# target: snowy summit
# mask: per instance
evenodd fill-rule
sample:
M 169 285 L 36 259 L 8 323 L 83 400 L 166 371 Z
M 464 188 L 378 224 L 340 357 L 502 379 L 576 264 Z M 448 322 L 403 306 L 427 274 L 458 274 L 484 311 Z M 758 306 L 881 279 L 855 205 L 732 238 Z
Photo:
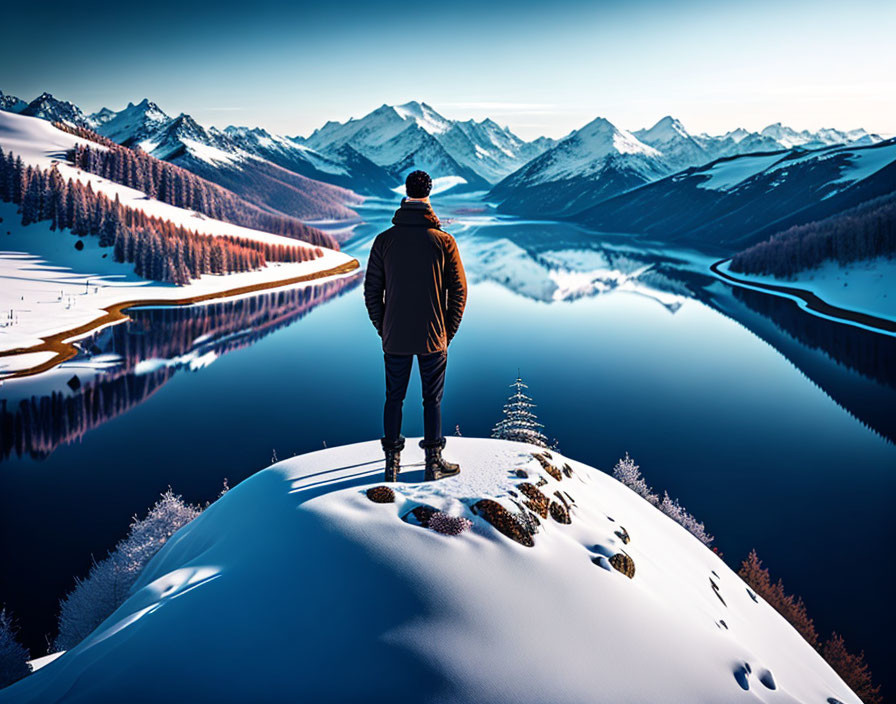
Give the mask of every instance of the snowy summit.
M 602 472 L 536 446 L 496 440 L 450 438 L 448 451 L 464 467 L 461 476 L 422 484 L 422 452 L 409 440 L 399 483 L 382 485 L 382 455 L 378 441 L 329 449 L 283 461 L 242 482 L 175 534 L 147 565 L 124 604 L 80 644 L 0 694 L 0 702 L 272 701 L 575 702 L 860 702 L 801 636 L 700 541 L 628 488 Z

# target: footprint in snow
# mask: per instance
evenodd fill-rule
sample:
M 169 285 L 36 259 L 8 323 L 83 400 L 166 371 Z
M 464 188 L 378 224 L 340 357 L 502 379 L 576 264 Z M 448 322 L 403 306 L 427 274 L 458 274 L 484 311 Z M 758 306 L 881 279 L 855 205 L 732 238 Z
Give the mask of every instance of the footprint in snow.
M 776 690 L 776 683 L 774 679 L 773 675 L 771 671 L 767 669 L 763 669 L 759 671 L 758 676 L 760 683 L 770 690 Z
M 607 558 L 611 557 L 615 552 L 614 550 L 606 546 L 599 544 L 595 544 L 587 549 L 592 553 L 603 556 Z
M 608 559 L 603 555 L 598 555 L 592 558 L 592 562 L 608 571 L 612 571 L 613 569 Z
M 714 593 L 723 605 L 727 607 L 727 605 L 720 593 L 720 589 L 718 585 L 713 581 L 710 576 L 709 580 Z
M 738 666 L 733 670 L 734 677 L 740 687 L 745 691 L 749 690 L 750 686 L 748 677 L 750 673 L 749 664 L 745 663 L 746 664 Z

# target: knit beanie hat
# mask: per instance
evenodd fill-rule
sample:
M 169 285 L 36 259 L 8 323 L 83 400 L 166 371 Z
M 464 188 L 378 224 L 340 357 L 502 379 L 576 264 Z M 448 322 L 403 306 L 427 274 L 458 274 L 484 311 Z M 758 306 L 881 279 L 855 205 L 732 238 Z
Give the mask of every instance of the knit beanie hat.
M 410 172 L 406 179 L 406 192 L 408 197 L 413 198 L 424 198 L 429 196 L 432 186 L 432 180 L 428 174 L 421 170 Z

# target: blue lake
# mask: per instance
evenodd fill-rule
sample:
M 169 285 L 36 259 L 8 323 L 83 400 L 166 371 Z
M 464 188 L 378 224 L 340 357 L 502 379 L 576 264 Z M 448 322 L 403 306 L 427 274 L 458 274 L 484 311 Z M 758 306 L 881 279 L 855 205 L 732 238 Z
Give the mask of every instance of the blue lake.
M 633 245 L 627 238 L 588 233 L 566 224 L 497 220 L 481 201 L 445 198 L 434 205 L 459 243 L 471 283 L 467 312 L 450 352 L 443 417 L 446 433 L 486 437 L 497 420 L 518 368 L 528 384 L 547 434 L 565 454 L 608 471 L 627 450 L 640 465 L 649 483 L 675 496 L 712 531 L 726 561 L 735 567 L 753 546 L 789 590 L 802 595 L 822 634 L 836 628 L 855 649 L 864 648 L 877 678 L 886 681 L 892 620 L 888 562 L 896 531 L 891 498 L 896 487 L 896 340 L 814 317 L 787 300 L 732 289 L 705 272 L 712 256 Z M 225 477 L 234 484 L 277 459 L 329 446 L 379 437 L 384 376 L 379 341 L 363 306 L 359 276 L 344 282 L 192 309 L 134 311 L 132 320 L 98 335 L 86 345 L 95 355 L 118 354 L 105 371 L 90 370 L 89 353 L 48 377 L 6 382 L 0 389 L 3 417 L 0 468 L 0 601 L 17 614 L 34 655 L 45 652 L 44 635 L 54 631 L 57 599 L 124 534 L 131 516 L 144 511 L 169 485 L 193 502 L 215 497 Z M 393 204 L 373 204 L 365 210 L 368 220 L 343 247 L 363 261 L 374 233 L 386 226 Z M 419 380 L 412 378 L 404 430 L 410 436 L 422 433 Z M 77 374 L 81 388 L 65 386 Z

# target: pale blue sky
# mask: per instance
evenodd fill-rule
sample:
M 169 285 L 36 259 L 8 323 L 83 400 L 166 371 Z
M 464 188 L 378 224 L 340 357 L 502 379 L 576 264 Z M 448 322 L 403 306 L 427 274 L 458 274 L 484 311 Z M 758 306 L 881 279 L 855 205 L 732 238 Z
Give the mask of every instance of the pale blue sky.
M 860 0 L 850 3 L 766 1 L 738 2 L 687 0 L 608 2 L 497 0 L 493 2 L 377 3 L 349 0 L 306 6 L 262 0 L 253 3 L 219 2 L 211 6 L 189 0 L 109 6 L 90 0 L 73 10 L 68 2 L 33 3 L 4 10 L 4 40 L 0 44 L 0 90 L 30 99 L 45 89 L 91 110 L 150 97 L 169 113 L 188 112 L 204 124 L 254 124 L 286 134 L 306 134 L 327 120 L 361 116 L 380 105 L 421 99 L 449 117 L 492 117 L 528 139 L 543 134 L 558 137 L 600 115 L 629 130 L 647 126 L 668 113 L 680 118 L 690 131 L 722 132 L 740 126 L 753 130 L 779 120 L 798 128 L 859 127 L 890 134 L 896 131 L 896 1 Z

